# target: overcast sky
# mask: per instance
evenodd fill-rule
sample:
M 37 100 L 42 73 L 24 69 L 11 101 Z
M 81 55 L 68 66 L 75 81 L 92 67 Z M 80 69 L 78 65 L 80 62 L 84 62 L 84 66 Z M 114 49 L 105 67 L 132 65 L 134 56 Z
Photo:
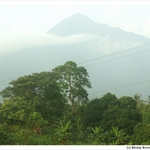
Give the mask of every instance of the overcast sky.
M 145 36 L 150 38 L 150 1 L 131 1 L 133 2 L 127 1 L 105 1 L 107 2 L 99 1 L 91 1 L 93 2 L 87 1 L 56 1 L 44 1 L 46 2 L 38 1 L 31 1 L 33 2 L 28 1 L 24 2 L 14 1 L 9 2 L 7 1 L 4 2 L 0 1 L 0 55 L 7 51 L 11 51 L 14 49 L 19 50 L 22 45 L 27 46 L 35 46 L 40 37 L 41 39 L 42 37 L 41 44 L 47 44 L 44 42 L 54 39 L 51 37 L 47 37 L 45 33 L 54 26 L 62 20 L 76 13 L 82 13 L 90 18 L 94 21 L 100 23 L 105 23 L 113 27 L 117 26 L 127 31 L 131 31 Z M 34 41 L 29 40 L 32 38 Z

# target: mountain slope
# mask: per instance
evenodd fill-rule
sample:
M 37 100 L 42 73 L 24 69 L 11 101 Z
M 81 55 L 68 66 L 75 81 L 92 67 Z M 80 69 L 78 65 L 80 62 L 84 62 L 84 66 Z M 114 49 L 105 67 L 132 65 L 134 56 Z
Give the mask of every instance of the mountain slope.
M 137 35 L 137 34 L 131 32 L 127 32 L 119 28 L 120 27 L 113 28 L 105 24 L 100 24 L 93 21 L 91 19 L 84 15 L 80 13 L 72 15 L 68 18 L 65 19 L 59 23 L 46 33 L 53 34 L 60 36 L 68 36 L 76 34 L 87 33 L 94 35 L 98 35 L 104 37 L 108 36 L 114 40 L 127 40 L 139 42 L 144 43 L 149 42 L 150 39 L 147 38 L 141 35 Z

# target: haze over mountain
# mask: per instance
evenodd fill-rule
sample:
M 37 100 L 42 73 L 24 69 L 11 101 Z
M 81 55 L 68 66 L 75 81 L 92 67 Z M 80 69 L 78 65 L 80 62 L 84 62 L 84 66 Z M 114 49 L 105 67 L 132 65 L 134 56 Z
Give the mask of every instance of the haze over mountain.
M 0 91 L 7 86 L 7 83 L 14 79 L 16 79 L 21 76 L 30 74 L 36 72 L 47 71 L 51 71 L 53 68 L 63 64 L 67 61 L 73 61 L 80 65 L 84 66 L 89 73 L 90 79 L 93 88 L 88 90 L 90 99 L 92 98 L 99 97 L 108 92 L 111 92 L 115 94 L 120 97 L 126 95 L 132 96 L 136 93 L 142 94 L 145 100 L 150 94 L 150 82 L 141 83 L 145 81 L 148 81 L 150 76 L 149 66 L 150 62 L 149 56 L 150 52 L 149 50 L 150 44 L 135 48 L 122 53 L 123 50 L 136 46 L 150 42 L 149 38 L 133 33 L 124 31 L 118 27 L 114 28 L 110 27 L 109 25 L 96 23 L 86 16 L 82 14 L 78 13 L 67 18 L 63 20 L 47 32 L 40 35 L 37 41 L 33 38 L 29 37 L 31 43 L 33 39 L 34 46 L 30 45 L 15 52 L 5 55 L 0 58 Z M 45 43 L 39 44 L 42 41 L 46 41 Z M 114 55 L 108 56 L 113 53 L 117 53 Z M 95 59 L 95 58 L 101 57 L 101 59 Z M 88 61 L 94 59 L 96 60 L 92 61 Z M 86 61 L 86 63 L 80 63 Z M 135 84 L 140 82 L 141 84 Z M 133 86 L 127 86 L 129 85 L 135 85 Z

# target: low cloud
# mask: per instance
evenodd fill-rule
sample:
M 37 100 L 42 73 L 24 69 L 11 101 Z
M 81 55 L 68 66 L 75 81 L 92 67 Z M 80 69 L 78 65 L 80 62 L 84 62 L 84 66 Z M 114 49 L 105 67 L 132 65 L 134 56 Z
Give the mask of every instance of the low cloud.
M 58 45 L 71 44 L 83 42 L 90 40 L 93 36 L 89 34 L 82 34 L 74 35 L 66 37 L 61 37 L 54 35 L 52 35 L 44 33 L 39 33 L 23 32 L 19 30 L 15 30 L 15 31 L 8 32 L 1 34 L 0 39 L 0 55 L 9 53 L 21 50 L 27 48 L 37 46 L 41 46 L 48 45 L 46 46 Z
M 0 37 L 0 55 L 2 55 L 14 52 L 31 47 L 40 46 L 44 46 L 61 45 L 78 44 L 82 42 L 91 42 L 91 48 L 93 52 L 98 52 L 100 51 L 104 53 L 105 54 L 107 54 L 130 47 L 139 45 L 139 43 L 132 43 L 129 41 L 120 41 L 114 42 L 109 36 L 103 37 L 96 35 L 85 34 L 81 34 L 73 35 L 65 37 L 61 37 L 54 35 L 43 33 L 34 33 L 25 31 L 17 30 L 11 30 L 10 32 L 6 32 L 1 34 Z

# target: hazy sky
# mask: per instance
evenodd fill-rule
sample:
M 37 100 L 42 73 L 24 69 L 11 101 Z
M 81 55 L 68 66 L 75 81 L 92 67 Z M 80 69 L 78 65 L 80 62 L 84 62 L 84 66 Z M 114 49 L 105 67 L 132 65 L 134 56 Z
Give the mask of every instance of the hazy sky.
M 100 23 L 105 23 L 113 27 L 118 26 L 126 31 L 131 31 L 145 36 L 150 38 L 150 2 L 146 1 L 142 2 L 142 1 L 109 1 L 103 2 L 105 1 L 75 1 L 43 1 L 45 2 L 39 1 L 31 1 L 33 2 L 28 1 L 22 2 L 24 1 L 9 1 L 11 2 L 5 1 L 0 1 L 0 55 L 4 53 L 9 52 L 15 50 L 19 50 L 23 46 L 25 48 L 29 46 L 34 46 L 38 43 L 45 45 L 47 41 L 52 41 L 54 37 L 47 37 L 46 32 L 62 20 L 76 13 L 82 13 L 90 18 L 94 21 Z M 60 40 L 55 39 L 55 43 L 59 42 Z

